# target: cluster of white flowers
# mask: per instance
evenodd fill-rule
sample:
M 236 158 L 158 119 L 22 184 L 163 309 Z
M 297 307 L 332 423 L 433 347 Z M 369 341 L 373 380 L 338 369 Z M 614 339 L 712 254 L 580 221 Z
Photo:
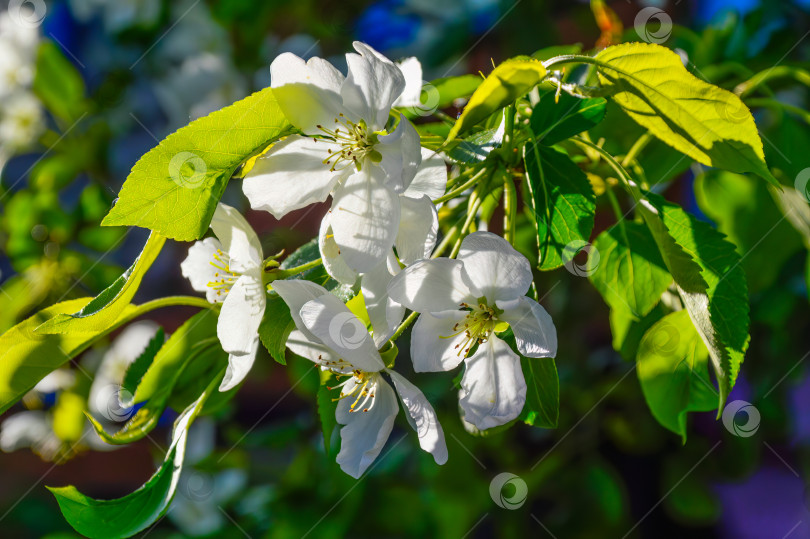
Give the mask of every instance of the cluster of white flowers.
M 532 283 L 531 264 L 504 239 L 490 232 L 475 232 L 464 238 L 457 258 L 430 258 L 438 235 L 438 215 L 433 201 L 445 193 L 448 170 L 441 156 L 420 147 L 419 134 L 404 116 L 391 113 L 407 86 L 401 68 L 363 43 L 355 43 L 356 53 L 347 54 L 347 76 L 319 57 L 305 61 L 289 53 L 277 57 L 271 66 L 273 92 L 287 118 L 301 132 L 271 146 L 246 176 L 242 187 L 253 209 L 266 210 L 279 219 L 289 212 L 332 197 L 331 209 L 320 224 L 319 244 L 323 265 L 331 277 L 342 283 L 359 287 L 367 310 L 370 328 L 336 297 L 317 284 L 301 279 L 274 280 L 270 286 L 288 305 L 297 329 L 290 334 L 286 347 L 342 380 L 338 386 L 336 418 L 341 425 L 341 449 L 336 459 L 346 473 L 358 478 L 378 456 L 392 429 L 399 397 L 422 446 L 440 465 L 448 459 L 444 435 L 433 408 L 422 392 L 384 361 L 389 344 L 407 309 L 421 313 L 413 329 L 410 350 L 416 372 L 449 371 L 466 362 L 459 398 L 464 420 L 481 431 L 516 420 L 526 401 L 526 387 L 519 356 L 498 335 L 511 327 L 519 353 L 526 358 L 555 357 L 557 345 L 556 331 L 549 314 L 535 301 L 525 296 Z M 192 285 L 212 302 L 223 302 L 217 331 L 224 350 L 230 354 L 229 368 L 220 389 L 231 389 L 243 379 L 253 363 L 259 344 L 258 331 L 266 304 L 267 287 L 263 281 L 263 257 L 259 237 L 235 209 L 220 203 L 210 224 L 215 236 L 193 244 L 181 269 Z
M 41 104 L 30 90 L 34 78 L 36 56 L 39 43 L 38 30 L 15 20 L 8 12 L 0 13 L 0 91 L 0 169 L 3 162 L 13 155 L 33 144 L 44 129 L 44 116 Z

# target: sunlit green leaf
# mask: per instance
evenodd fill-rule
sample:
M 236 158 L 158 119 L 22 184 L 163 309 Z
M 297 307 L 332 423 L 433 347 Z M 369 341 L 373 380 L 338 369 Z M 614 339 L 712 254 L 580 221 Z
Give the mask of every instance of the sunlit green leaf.
M 775 185 L 777 181 L 771 174 L 765 162 L 762 144 L 753 117 L 748 109 L 735 94 L 702 81 L 687 71 L 676 53 L 659 45 L 647 43 L 629 43 L 606 48 L 597 55 L 599 79 L 603 88 L 610 92 L 610 97 L 626 111 L 636 122 L 649 129 L 651 133 L 679 151 L 704 164 L 738 173 L 753 172 Z
M 89 304 L 90 298 L 83 298 L 58 303 L 39 312 L 10 329 L 0 337 L 0 413 L 4 412 L 48 374 L 58 368 L 83 351 L 97 340 L 144 311 L 136 305 L 127 305 L 115 320 L 109 322 L 108 326 L 96 331 L 65 335 L 46 335 L 35 333 L 34 329 L 45 321 L 59 314 L 76 311 Z
M 598 235 L 593 244 L 599 255 L 599 261 L 589 278 L 611 308 L 628 311 L 638 319 L 649 313 L 658 302 L 662 294 L 672 282 L 672 277 L 668 272 L 649 229 L 644 224 L 623 221 Z
M 160 235 L 153 232 L 149 237 L 143 250 L 132 266 L 113 283 L 100 294 L 77 312 L 72 314 L 61 314 L 41 325 L 35 330 L 42 334 L 96 332 L 102 330 L 121 313 L 133 298 L 146 272 L 160 253 L 166 239 Z
M 669 314 L 652 326 L 641 340 L 637 357 L 637 372 L 645 398 L 654 417 L 666 428 L 682 436 L 686 440 L 686 416 L 689 411 L 710 411 L 718 407 L 717 392 L 710 382 L 708 371 L 708 353 L 686 310 L 681 310 Z
M 231 176 L 241 164 L 286 133 L 290 126 L 277 103 L 270 88 L 266 88 L 234 104 L 193 122 L 170 135 L 137 162 L 120 191 L 118 201 L 101 224 L 107 226 L 124 225 L 148 228 L 182 242 L 201 238 L 207 231 L 217 204 Z
M 637 207 L 650 229 L 695 327 L 709 351 L 720 390 L 720 407 L 734 385 L 749 342 L 749 312 L 747 286 L 740 256 L 722 234 L 706 223 L 698 220 L 679 206 L 649 192 Z
M 452 140 L 475 125 L 484 120 L 497 110 L 513 102 L 526 93 L 543 80 L 546 75 L 546 69 L 540 61 L 527 57 L 521 57 L 508 60 L 500 64 L 490 73 L 473 94 L 464 110 L 448 136 L 448 140 Z

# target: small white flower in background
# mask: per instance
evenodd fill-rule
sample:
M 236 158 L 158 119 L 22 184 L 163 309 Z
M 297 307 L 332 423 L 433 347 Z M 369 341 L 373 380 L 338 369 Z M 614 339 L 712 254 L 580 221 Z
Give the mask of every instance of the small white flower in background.
M 395 301 L 421 314 L 412 331 L 411 354 L 415 370 L 419 372 L 451 371 L 466 359 L 466 368 L 461 382 L 460 401 L 465 420 L 482 430 L 505 424 L 519 416 L 525 403 L 526 386 L 519 358 L 497 334 L 511 326 L 519 352 L 527 358 L 555 357 L 557 349 L 556 329 L 548 313 L 535 301 L 525 296 L 532 282 L 530 263 L 504 239 L 490 232 L 476 232 L 464 238 L 457 260 L 442 258 L 417 262 L 404 270 L 392 280 L 387 292 Z
M 413 180 L 406 190 L 399 195 L 401 214 L 394 245 L 400 262 L 407 265 L 430 256 L 436 242 L 438 230 L 438 214 L 433 200 L 443 195 L 447 184 L 447 169 L 444 159 L 433 151 L 422 148 L 422 162 Z M 390 248 L 387 257 L 379 264 L 361 277 L 361 289 L 374 331 L 375 341 L 379 345 L 387 341 L 404 316 L 404 308 L 392 301 L 387 294 L 388 283 L 400 270 L 399 262 Z M 319 235 L 320 254 L 327 273 L 338 281 L 351 286 L 357 282 L 358 274 L 345 261 L 335 240 L 331 224 L 331 210 L 323 219 Z
M 0 451 L 11 452 L 21 449 L 28 448 L 46 460 L 53 460 L 63 446 L 63 442 L 55 433 L 53 427 L 53 415 L 49 412 L 37 409 L 43 407 L 43 402 L 47 395 L 70 389 L 75 385 L 75 372 L 69 369 L 57 369 L 46 376 L 30 391 L 23 397 L 23 402 L 27 407 L 32 409 L 10 415 L 0 423 Z
M 0 97 L 5 97 L 20 90 L 29 87 L 33 81 L 36 52 L 39 42 L 39 32 L 37 28 L 19 24 L 14 21 L 7 11 L 0 14 L 0 63 Z
M 432 406 L 419 389 L 399 374 L 386 367 L 375 344 L 364 325 L 339 299 L 317 284 L 300 280 L 273 281 L 273 287 L 289 306 L 297 329 L 290 334 L 287 345 L 291 351 L 334 373 L 339 378 L 347 378 L 339 385 L 340 391 L 336 414 L 337 422 L 341 424 L 341 448 L 336 460 L 343 471 L 355 478 L 360 477 L 379 455 L 393 428 L 394 420 L 399 410 L 396 394 L 398 394 L 407 413 L 408 422 L 417 431 L 421 448 L 431 454 L 439 465 L 447 461 L 447 450 L 443 432 Z M 383 377 L 384 372 L 390 377 L 397 393 Z
M 289 212 L 333 197 L 330 221 L 334 239 L 347 265 L 356 272 L 368 272 L 384 260 L 395 240 L 401 216 L 399 193 L 403 193 L 411 183 L 421 160 L 419 136 L 412 124 L 401 116 L 397 128 L 388 134 L 385 130 L 392 105 L 406 85 L 401 70 L 389 60 L 365 44 L 354 42 L 358 54 L 347 53 L 348 73 L 345 77 L 329 63 L 317 57 L 306 61 L 290 53 L 281 54 L 271 64 L 271 73 L 274 95 L 288 120 L 305 135 L 290 136 L 270 148 L 256 163 L 243 182 L 243 190 L 254 209 L 266 210 L 279 219 Z
M 242 215 L 232 207 L 219 203 L 210 226 L 216 237 L 196 242 L 189 250 L 188 256 L 181 264 L 181 270 L 184 277 L 188 278 L 195 290 L 206 293 L 207 300 L 212 303 L 223 303 L 218 321 L 217 334 L 224 351 L 229 353 L 229 365 L 219 391 L 228 391 L 242 381 L 252 367 L 259 345 L 258 329 L 266 307 L 266 290 L 262 280 L 263 255 L 260 241 L 255 232 Z

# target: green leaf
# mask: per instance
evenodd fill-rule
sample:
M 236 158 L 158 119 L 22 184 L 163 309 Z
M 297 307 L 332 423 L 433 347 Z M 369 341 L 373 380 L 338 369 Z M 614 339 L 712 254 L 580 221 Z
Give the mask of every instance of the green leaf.
M 84 101 L 85 86 L 80 74 L 74 66 L 62 53 L 57 45 L 44 39 L 40 44 L 37 53 L 34 79 L 32 89 L 37 96 L 55 117 L 70 125 L 77 121 L 81 116 L 86 108 Z
M 152 364 L 144 375 L 135 392 L 134 403 L 139 403 L 151 400 L 159 400 L 167 398 L 184 367 L 209 346 L 213 344 L 219 346 L 217 336 L 217 323 L 218 315 L 215 311 L 206 309 L 196 314 L 187 320 L 171 335 L 157 354 Z
M 468 74 L 458 76 L 441 78 L 433 80 L 430 84 L 435 88 L 438 93 L 438 107 L 443 108 L 449 106 L 457 99 L 471 96 L 484 80 L 479 75 Z
M 643 336 L 651 326 L 671 311 L 665 307 L 661 301 L 646 315 L 639 319 L 626 309 L 616 308 L 610 310 L 609 318 L 612 336 L 612 346 L 626 361 L 635 361 L 639 344 Z
M 336 416 L 336 411 L 337 403 L 333 401 L 333 393 L 328 389 L 327 384 L 332 377 L 321 375 L 322 380 L 317 392 L 317 408 L 323 432 L 325 450 L 327 455 L 330 455 L 330 447 L 332 434 L 337 425 Z
M 623 221 L 598 235 L 593 244 L 599 254 L 599 262 L 589 278 L 611 308 L 628 311 L 638 320 L 652 310 L 673 280 L 662 259 L 654 239 L 645 224 Z
M 133 305 L 126 306 L 116 320 L 110 321 L 106 327 L 97 331 L 65 335 L 44 335 L 34 332 L 35 328 L 54 316 L 67 312 L 73 312 L 87 305 L 91 298 L 81 298 L 58 303 L 39 312 L 10 329 L 0 337 L 0 413 L 4 412 L 48 374 L 63 365 L 93 344 L 98 339 L 143 312 L 141 308 Z
M 120 396 L 131 395 L 133 398 L 138 385 L 148 369 L 152 364 L 157 354 L 165 342 L 165 333 L 162 326 L 151 339 L 142 353 L 128 367 L 121 386 Z M 122 406 L 132 406 L 132 402 L 122 402 Z
M 43 334 L 96 332 L 108 327 L 110 322 L 116 319 L 133 298 L 146 272 L 160 253 L 166 239 L 158 234 L 153 232 L 150 236 L 143 250 L 132 266 L 105 290 L 76 313 L 58 315 L 39 326 L 36 331 Z
M 595 198 L 592 187 L 585 174 L 564 152 L 537 144 L 527 144 L 525 159 L 528 186 L 531 194 L 530 202 L 537 229 L 540 259 L 539 266 L 541 270 L 554 269 L 564 264 L 563 252 L 569 244 L 576 242 L 580 244 L 586 243 L 590 236 L 594 224 Z
M 286 366 L 285 352 L 287 339 L 292 331 L 295 329 L 295 324 L 291 316 L 289 308 L 280 296 L 273 294 L 268 297 L 263 319 L 259 327 L 259 337 L 266 348 L 275 361 Z
M 564 92 L 557 97 L 554 91 L 549 91 L 544 94 L 533 108 L 530 123 L 535 140 L 545 145 L 551 145 L 590 129 L 602 121 L 605 115 L 607 101 L 603 98 L 590 98 L 584 99 L 572 96 Z
M 97 500 L 84 495 L 72 486 L 58 488 L 48 487 L 55 496 L 64 517 L 77 532 L 90 538 L 123 538 L 130 537 L 147 528 L 165 514 L 174 496 L 179 477 L 182 470 L 189 428 L 211 394 L 215 391 L 224 371 L 220 371 L 220 375 L 212 380 L 202 395 L 178 417 L 174 426 L 172 443 L 160 468 L 141 488 L 122 498 L 111 500 Z
M 649 192 L 637 207 L 649 226 L 664 261 L 673 277 L 682 300 L 699 334 L 708 348 L 720 390 L 719 396 L 721 409 L 735 382 L 749 343 L 749 310 L 746 278 L 741 265 L 741 257 L 723 235 L 706 223 L 698 220 L 677 205 Z
M 138 161 L 121 189 L 117 203 L 101 223 L 105 226 L 128 225 L 149 228 L 177 241 L 188 241 L 201 238 L 207 231 L 215 209 L 231 176 L 244 161 L 257 154 L 289 131 L 290 125 L 277 104 L 270 88 L 266 88 L 234 104 L 196 120 L 170 135 Z
M 448 137 L 448 141 L 454 139 L 461 133 L 468 130 L 491 115 L 495 111 L 515 101 L 542 81 L 546 75 L 546 69 L 540 61 L 527 57 L 521 57 L 508 60 L 498 65 L 480 85 L 473 94 L 464 110 L 452 129 Z
M 768 169 L 756 125 L 750 112 L 740 99 L 732 93 L 700 80 L 687 71 L 676 53 L 660 45 L 644 43 L 630 43 L 606 48 L 596 55 L 599 78 L 602 87 L 611 93 L 611 98 L 624 109 L 627 114 L 661 140 L 700 163 L 738 173 L 753 172 L 775 185 L 779 185 Z
M 688 412 L 714 410 L 718 405 L 717 392 L 711 383 L 708 373 L 708 352 L 691 321 L 688 311 L 682 310 L 667 315 L 650 328 L 641 340 L 637 358 L 637 372 L 646 401 L 653 415 L 660 424 L 679 435 L 686 441 L 686 417 Z
M 554 428 L 558 427 L 559 411 L 559 379 L 554 358 L 529 358 L 521 357 L 520 361 L 527 387 L 526 400 L 520 419 L 529 425 L 544 428 Z

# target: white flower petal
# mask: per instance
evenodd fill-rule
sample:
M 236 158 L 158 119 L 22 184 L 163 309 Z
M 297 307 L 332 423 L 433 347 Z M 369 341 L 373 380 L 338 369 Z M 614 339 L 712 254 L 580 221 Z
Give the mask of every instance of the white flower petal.
M 214 261 L 213 254 L 222 247 L 220 240 L 210 237 L 194 243 L 189 249 L 187 257 L 180 265 L 182 275 L 189 280 L 191 285 L 194 290 L 205 293 L 207 301 L 214 303 L 224 300 L 223 295 L 218 296 L 215 290 L 207 284 L 219 278 L 215 274 L 222 271 L 210 264 Z
M 219 202 L 215 211 L 210 227 L 221 243 L 223 251 L 227 253 L 230 258 L 230 269 L 238 273 L 242 273 L 261 268 L 263 260 L 261 242 L 253 229 L 241 213 L 234 208 Z
M 404 116 L 400 115 L 400 122 L 395 130 L 390 134 L 379 137 L 379 143 L 376 147 L 382 157 L 380 165 L 385 172 L 387 185 L 391 186 L 396 193 L 402 193 L 407 189 L 413 180 L 421 163 L 422 157 L 420 146 L 420 137 L 414 127 Z
M 414 370 L 418 372 L 434 372 L 449 371 L 455 369 L 465 357 L 466 353 L 461 347 L 467 337 L 464 332 L 456 335 L 459 331 L 455 326 L 466 317 L 466 312 L 456 310 L 442 312 L 440 318 L 427 313 L 422 313 L 417 320 L 411 333 L 411 354 Z
M 509 300 L 525 295 L 532 282 L 531 266 L 527 259 L 513 248 L 506 240 L 495 234 L 488 232 L 476 232 L 466 237 L 462 242 L 458 260 L 462 261 L 470 279 L 485 297 L 490 301 L 499 300 Z
M 426 195 L 418 199 L 400 196 L 401 213 L 400 221 L 395 244 L 400 260 L 407 265 L 419 260 L 429 258 L 437 240 L 438 226 L 438 213 L 433 203 Z
M 458 310 L 462 302 L 473 302 L 481 295 L 473 288 L 461 261 L 443 258 L 432 260 L 425 260 L 417 262 L 406 268 L 392 280 L 388 290 L 389 294 L 394 300 L 410 309 L 421 313 L 430 312 L 438 312 L 450 310 Z
M 484 430 L 505 424 L 519 416 L 525 403 L 526 393 L 526 386 L 520 363 L 520 358 L 499 338 L 492 336 L 487 342 L 480 345 L 474 356 L 466 360 L 465 372 L 461 382 L 460 404 L 464 413 L 464 419 L 479 429 Z
M 396 64 L 403 74 L 405 82 L 405 86 L 402 93 L 395 102 L 394 106 L 400 107 L 421 106 L 421 97 L 423 81 L 423 75 L 421 63 L 416 57 L 409 57 Z
M 273 95 L 289 121 L 307 134 L 317 134 L 317 125 L 331 126 L 344 110 L 340 94 L 344 79 L 343 75 L 328 62 L 320 58 L 311 58 L 308 62 L 290 53 L 283 53 L 276 58 L 271 65 L 271 85 L 273 89 Z
M 259 345 L 259 338 L 257 333 L 248 352 L 244 354 L 230 353 L 229 358 L 229 363 L 224 377 L 219 387 L 219 391 L 224 392 L 234 388 L 243 381 L 252 367 L 255 360 Z
M 309 84 L 338 95 L 345 78 L 342 73 L 326 60 L 318 57 L 313 57 L 306 61 L 291 53 L 282 53 L 274 59 L 270 67 L 272 80 L 271 85 L 273 89 L 284 85 L 296 83 Z
M 340 249 L 335 240 L 331 225 L 331 211 L 326 214 L 322 220 L 319 235 L 319 249 L 325 270 L 333 278 L 339 282 L 353 287 L 356 282 L 359 274 L 347 265 L 340 253 Z
M 246 354 L 250 353 L 262 319 L 266 303 L 266 295 L 260 273 L 242 275 L 236 280 L 223 303 L 217 326 L 217 334 L 223 349 L 230 354 Z
M 401 322 L 405 312 L 405 308 L 388 297 L 387 287 L 393 277 L 390 267 L 395 267 L 398 273 L 399 268 L 393 253 L 389 253 L 388 259 L 381 263 L 370 272 L 362 275 L 361 282 L 361 288 L 365 304 L 373 330 L 375 344 L 379 348 L 388 340 Z
M 444 195 L 446 188 L 448 177 L 446 163 L 442 155 L 432 150 L 425 148 L 421 148 L 422 160 L 414 178 L 403 194 L 408 197 L 419 198 L 423 195 L 428 196 L 432 201 Z
M 338 298 L 330 294 L 326 294 L 318 298 L 310 301 L 301 308 L 300 315 L 305 326 L 315 337 L 337 353 L 342 359 L 359 369 L 366 372 L 377 372 L 383 369 L 384 365 L 377 349 L 364 323 L 357 318 Z
M 325 288 L 313 282 L 300 279 L 290 279 L 288 280 L 277 280 L 272 282 L 272 287 L 286 303 L 290 310 L 291 316 L 297 328 L 301 331 L 311 340 L 317 339 L 306 327 L 300 315 L 301 308 L 308 302 L 329 293 Z
M 293 353 L 311 361 L 319 365 L 324 365 L 331 362 L 337 362 L 340 358 L 334 351 L 317 341 L 308 336 L 300 330 L 296 329 L 291 332 L 288 338 L 286 345 Z
M 314 203 L 325 201 L 339 180 L 346 175 L 349 170 L 330 172 L 330 166 L 323 162 L 329 157 L 328 149 L 335 149 L 335 145 L 327 140 L 292 135 L 277 143 L 264 155 L 257 159 L 254 166 L 246 175 L 243 181 L 242 188 L 253 209 L 267 211 L 279 220 L 290 211 L 302 208 Z
M 381 169 L 367 162 L 363 170 L 350 176 L 336 190 L 333 197 L 331 224 L 335 240 L 340 248 L 341 255 L 351 268 L 360 273 L 368 272 L 385 259 L 394 242 L 400 218 L 400 210 L 399 197 L 385 183 Z
M 557 335 L 555 326 L 550 315 L 540 304 L 528 297 L 523 296 L 515 300 L 496 302 L 497 306 L 504 311 L 498 318 L 503 321 L 509 323 L 514 333 L 518 349 L 522 355 L 532 358 L 555 357 L 557 352 Z
M 337 422 L 344 425 L 341 429 L 341 448 L 336 460 L 344 472 L 355 478 L 359 478 L 374 461 L 380 453 L 392 430 L 395 418 L 400 409 L 394 391 L 380 376 L 376 385 L 374 403 L 368 412 L 359 411 L 353 412 L 348 411 L 355 399 L 350 396 L 340 400 L 336 410 Z M 345 392 L 351 390 L 351 383 L 344 387 Z
M 389 370 L 388 372 L 392 379 L 396 390 L 399 395 L 407 414 L 406 415 L 410 424 L 418 434 L 420 446 L 425 451 L 432 454 L 436 463 L 441 465 L 447 462 L 448 452 L 443 431 L 433 407 L 419 388 L 395 371 Z
M 390 108 L 405 87 L 405 79 L 399 68 L 384 56 L 367 45 L 356 41 L 353 46 L 359 54 L 350 53 L 346 54 L 346 58 L 348 66 L 348 75 L 341 89 L 343 105 L 358 117 L 364 119 L 371 131 L 378 131 L 383 129 L 388 119 Z

